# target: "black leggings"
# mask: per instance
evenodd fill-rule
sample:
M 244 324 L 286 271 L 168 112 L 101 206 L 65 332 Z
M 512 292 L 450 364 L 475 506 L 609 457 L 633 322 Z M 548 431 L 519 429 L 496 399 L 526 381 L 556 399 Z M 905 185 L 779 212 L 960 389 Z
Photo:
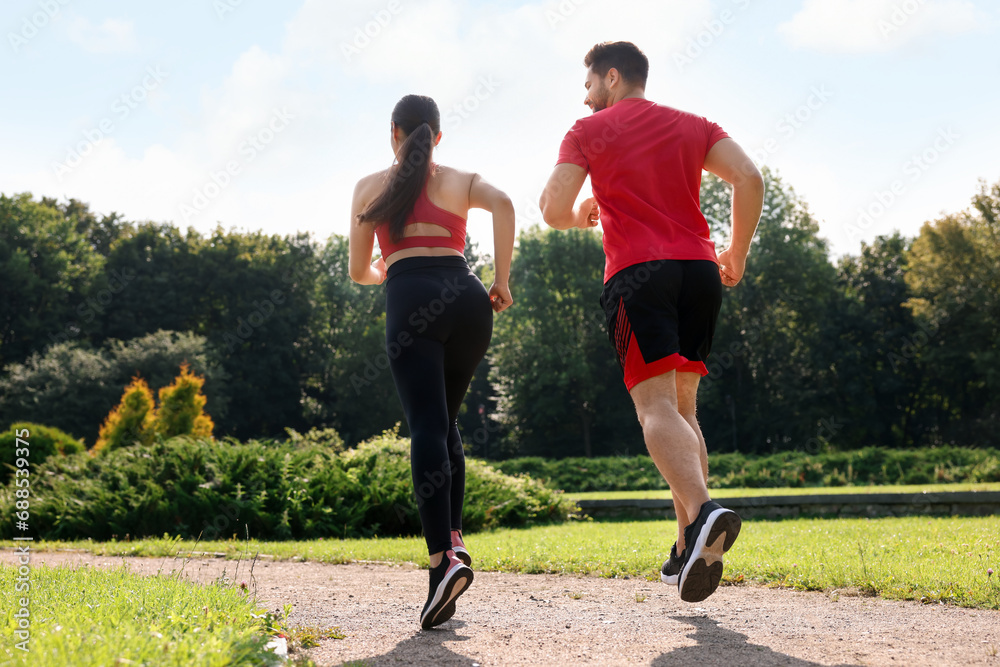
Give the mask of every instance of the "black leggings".
M 463 256 L 432 257 L 422 256 L 398 260 L 388 268 L 386 286 L 386 346 L 393 378 L 405 413 L 411 436 L 411 467 L 415 494 L 429 554 L 452 549 L 450 530 L 460 530 L 465 487 L 465 459 L 457 422 L 459 410 L 476 368 L 486 353 L 492 335 L 493 313 L 487 290 L 469 267 Z

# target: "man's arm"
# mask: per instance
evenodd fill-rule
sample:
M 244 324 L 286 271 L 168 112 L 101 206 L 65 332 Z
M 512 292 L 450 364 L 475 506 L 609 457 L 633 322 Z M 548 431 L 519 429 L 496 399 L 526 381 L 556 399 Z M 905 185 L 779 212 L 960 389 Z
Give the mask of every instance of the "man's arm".
M 742 279 L 747 255 L 762 211 L 764 190 L 764 181 L 758 169 L 738 144 L 732 138 L 722 138 L 710 149 L 706 157 L 704 168 L 729 183 L 733 186 L 732 215 L 732 228 L 729 248 L 719 254 L 720 274 L 724 285 L 734 286 Z
M 599 210 L 593 197 L 587 199 L 578 206 L 575 206 L 576 199 L 580 192 L 587 176 L 587 172 L 584 168 L 572 163 L 561 163 L 556 166 L 540 198 L 539 204 L 544 221 L 553 228 L 563 230 L 575 227 L 587 228 L 596 226 L 599 221 Z

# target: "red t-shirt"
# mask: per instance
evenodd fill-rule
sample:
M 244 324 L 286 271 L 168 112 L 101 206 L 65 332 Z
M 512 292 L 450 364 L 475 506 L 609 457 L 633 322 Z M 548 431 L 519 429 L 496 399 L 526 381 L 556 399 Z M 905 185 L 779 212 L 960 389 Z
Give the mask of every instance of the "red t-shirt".
M 700 208 L 701 175 L 707 153 L 716 142 L 728 136 L 720 126 L 701 117 L 639 98 L 626 98 L 603 110 L 576 122 L 562 142 L 557 163 L 574 163 L 589 172 L 594 195 L 601 209 L 604 248 L 606 256 L 605 282 L 622 269 L 641 262 L 665 259 L 702 259 L 718 262 L 707 222 Z

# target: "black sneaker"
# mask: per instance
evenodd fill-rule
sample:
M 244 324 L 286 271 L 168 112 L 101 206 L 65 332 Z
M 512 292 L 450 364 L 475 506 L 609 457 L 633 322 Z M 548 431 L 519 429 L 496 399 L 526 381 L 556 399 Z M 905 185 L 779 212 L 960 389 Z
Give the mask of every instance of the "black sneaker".
M 440 565 L 430 570 L 430 584 L 428 598 L 420 618 L 422 628 L 426 630 L 445 622 L 453 616 L 455 611 L 454 601 L 471 585 L 473 578 L 473 570 L 460 561 L 452 550 L 447 550 Z
M 724 508 L 714 501 L 709 501 L 702 505 L 697 519 L 685 529 L 686 555 L 679 575 L 678 586 L 681 599 L 687 602 L 699 602 L 710 596 L 717 588 L 721 579 L 723 570 L 723 554 L 731 548 L 740 531 L 741 519 L 734 511 Z
M 676 541 L 672 546 L 668 560 L 664 562 L 661 571 L 661 581 L 671 585 L 677 585 L 680 572 L 683 562 L 684 553 L 679 557 L 676 550 Z

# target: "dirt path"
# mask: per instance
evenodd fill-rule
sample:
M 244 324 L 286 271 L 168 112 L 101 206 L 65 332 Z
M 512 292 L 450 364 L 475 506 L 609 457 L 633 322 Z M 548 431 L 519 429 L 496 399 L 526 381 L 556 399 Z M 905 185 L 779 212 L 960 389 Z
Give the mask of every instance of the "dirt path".
M 321 666 L 361 659 L 368 665 L 631 665 L 680 666 L 935 665 L 1000 665 L 1000 612 L 763 588 L 750 586 L 724 587 L 700 605 L 683 603 L 670 586 L 641 579 L 615 580 L 574 576 L 477 573 L 474 584 L 461 599 L 455 618 L 432 631 L 420 631 L 417 619 L 426 595 L 427 573 L 414 567 L 373 564 L 331 565 L 312 563 L 258 561 L 254 571 L 258 593 L 270 610 L 293 604 L 290 623 L 297 625 L 339 626 L 346 639 L 325 641 L 309 653 Z M 86 553 L 33 553 L 31 564 L 117 566 L 126 560 L 135 571 L 148 574 L 180 568 L 183 561 L 167 559 L 95 557 Z M 183 573 L 194 581 L 207 582 L 233 572 L 235 561 L 208 559 L 187 562 Z M 13 562 L 13 552 L 3 551 L 0 560 Z

